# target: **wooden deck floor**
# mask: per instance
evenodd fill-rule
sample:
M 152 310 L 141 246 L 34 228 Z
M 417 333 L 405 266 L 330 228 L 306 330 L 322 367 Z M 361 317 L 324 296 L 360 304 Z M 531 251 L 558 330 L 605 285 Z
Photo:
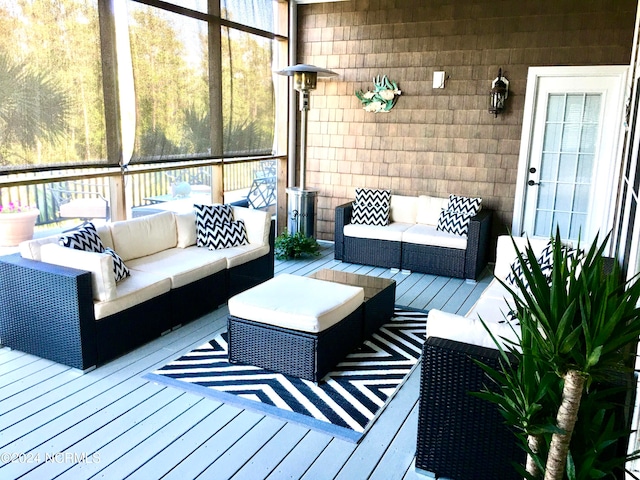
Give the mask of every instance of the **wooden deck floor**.
M 383 480 L 425 478 L 415 473 L 412 464 L 415 448 L 419 369 L 414 372 L 362 441 L 357 445 L 278 419 L 224 404 L 173 388 L 160 386 L 143 379 L 142 375 L 160 366 L 210 339 L 224 327 L 227 310 L 226 306 L 84 375 L 57 363 L 0 347 L 0 479 L 82 479 L 95 478 L 118 479 L 282 479 L 379 479 Z M 423 309 L 439 308 L 451 312 L 466 313 L 491 279 L 489 271 L 476 283 L 430 275 L 393 273 L 389 270 L 338 262 L 333 259 L 332 244 L 323 243 L 322 255 L 312 260 L 276 262 L 276 274 L 287 273 L 307 275 L 321 268 L 330 268 L 393 278 L 397 281 L 396 304 Z M 4 463 L 12 455 L 15 462 Z

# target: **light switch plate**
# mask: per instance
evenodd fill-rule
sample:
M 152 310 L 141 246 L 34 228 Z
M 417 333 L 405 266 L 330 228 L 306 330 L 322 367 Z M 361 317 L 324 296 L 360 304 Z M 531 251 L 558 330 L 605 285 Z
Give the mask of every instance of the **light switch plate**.
M 436 89 L 441 89 L 445 87 L 445 71 L 434 71 L 433 76 L 433 88 Z

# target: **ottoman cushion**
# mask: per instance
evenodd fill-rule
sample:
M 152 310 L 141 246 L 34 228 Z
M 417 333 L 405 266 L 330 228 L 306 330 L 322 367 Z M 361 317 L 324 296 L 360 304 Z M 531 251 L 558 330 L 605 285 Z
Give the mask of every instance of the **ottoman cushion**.
M 236 317 L 304 332 L 317 333 L 327 329 L 339 322 L 357 309 L 364 302 L 364 292 L 362 288 L 288 274 L 282 274 L 230 298 L 228 302 L 229 313 Z

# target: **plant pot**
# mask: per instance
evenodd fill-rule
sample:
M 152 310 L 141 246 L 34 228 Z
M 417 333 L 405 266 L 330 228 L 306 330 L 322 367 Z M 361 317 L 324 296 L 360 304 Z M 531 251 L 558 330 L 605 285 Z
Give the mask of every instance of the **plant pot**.
M 21 241 L 29 240 L 33 238 L 35 224 L 39 214 L 39 210 L 34 208 L 26 211 L 13 213 L 4 213 L 0 214 L 0 246 L 4 247 L 11 246 L 17 246 Z

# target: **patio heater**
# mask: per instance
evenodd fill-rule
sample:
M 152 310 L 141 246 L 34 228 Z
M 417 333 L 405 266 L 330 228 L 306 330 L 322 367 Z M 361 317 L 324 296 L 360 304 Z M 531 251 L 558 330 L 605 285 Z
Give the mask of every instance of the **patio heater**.
M 305 181 L 306 165 L 307 121 L 307 113 L 310 107 L 310 91 L 316 88 L 318 77 L 329 77 L 338 75 L 333 71 L 307 64 L 298 64 L 276 72 L 281 75 L 288 76 L 293 76 L 295 90 L 299 91 L 299 109 L 301 113 L 299 164 L 300 172 L 300 179 L 299 186 L 292 186 L 287 188 L 288 200 L 288 230 L 291 235 L 300 232 L 307 237 L 313 237 L 315 233 L 315 215 L 316 191 L 307 189 Z

